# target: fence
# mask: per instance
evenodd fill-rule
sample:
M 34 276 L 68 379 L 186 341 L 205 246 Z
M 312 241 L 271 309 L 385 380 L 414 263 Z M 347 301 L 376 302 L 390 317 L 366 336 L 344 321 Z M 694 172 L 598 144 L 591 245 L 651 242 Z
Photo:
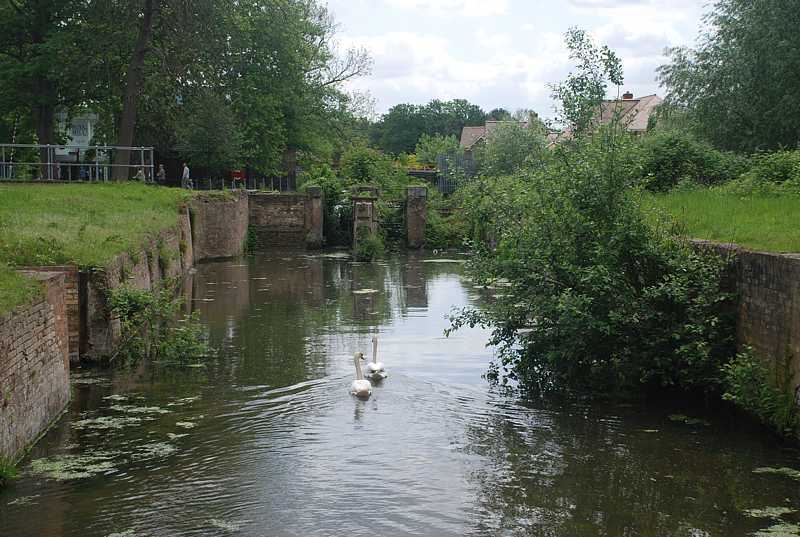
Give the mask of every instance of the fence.
M 448 195 L 453 193 L 463 181 L 472 178 L 476 173 L 476 165 L 474 159 L 471 154 L 457 153 L 443 154 L 437 156 L 437 167 L 439 172 L 436 181 L 436 188 L 444 195 Z
M 290 177 L 258 177 L 252 176 L 241 180 L 233 181 L 233 179 L 210 179 L 204 178 L 193 180 L 193 188 L 200 190 L 220 190 L 238 188 L 245 188 L 249 190 L 256 190 L 284 192 L 292 192 L 296 191 L 296 181 Z
M 155 176 L 153 147 L 95 146 L 12 144 L 0 144 L 0 180 L 59 181 L 107 181 L 112 179 L 114 168 L 125 168 L 129 176 L 132 168 L 142 172 L 141 180 L 152 182 Z M 114 159 L 118 151 L 129 151 L 131 164 L 115 164 Z

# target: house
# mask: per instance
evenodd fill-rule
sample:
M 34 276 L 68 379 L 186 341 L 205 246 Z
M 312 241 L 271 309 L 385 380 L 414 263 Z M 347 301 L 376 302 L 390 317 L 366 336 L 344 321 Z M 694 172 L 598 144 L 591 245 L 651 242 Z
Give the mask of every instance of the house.
M 627 127 L 628 132 L 639 135 L 646 133 L 651 117 L 657 108 L 664 100 L 657 95 L 651 95 L 634 99 L 634 93 L 627 92 L 623 95 L 621 100 L 605 100 L 600 107 L 599 124 L 608 124 L 618 113 L 622 124 Z
M 467 126 L 463 127 L 460 142 L 461 148 L 467 153 L 471 154 L 478 145 L 485 142 L 489 134 L 501 124 L 516 123 L 515 121 L 505 121 L 489 120 L 482 126 Z M 524 128 L 528 128 L 529 121 L 520 121 L 519 124 Z

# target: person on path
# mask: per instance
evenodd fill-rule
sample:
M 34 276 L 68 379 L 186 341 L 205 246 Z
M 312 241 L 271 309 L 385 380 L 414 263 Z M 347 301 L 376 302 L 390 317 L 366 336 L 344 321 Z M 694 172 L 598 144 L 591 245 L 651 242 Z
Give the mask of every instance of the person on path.
M 181 182 L 182 188 L 193 189 L 192 183 L 190 177 L 190 171 L 188 165 L 184 161 L 183 165 L 183 169 Z
M 156 182 L 160 184 L 166 184 L 166 172 L 163 164 L 159 164 L 158 172 L 157 173 L 156 178 Z

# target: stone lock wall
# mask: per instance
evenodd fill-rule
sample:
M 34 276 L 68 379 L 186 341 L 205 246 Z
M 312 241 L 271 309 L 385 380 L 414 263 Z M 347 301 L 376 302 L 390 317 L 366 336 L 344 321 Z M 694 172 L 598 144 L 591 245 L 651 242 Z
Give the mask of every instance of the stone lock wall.
M 242 254 L 245 248 L 249 219 L 249 196 L 245 191 L 231 192 L 225 197 L 217 195 L 199 196 L 193 200 L 190 207 L 191 219 L 190 225 L 193 250 L 193 260 L 197 262 L 206 259 L 232 257 Z
M 171 279 L 178 280 L 193 265 L 195 250 L 192 246 L 191 224 L 188 211 L 183 211 L 180 216 L 178 224 L 173 228 L 164 230 L 135 250 L 121 254 L 106 269 L 93 271 L 87 274 L 84 294 L 85 310 L 82 321 L 81 346 L 80 353 L 83 360 L 98 360 L 112 355 L 116 349 L 121 337 L 121 325 L 119 320 L 113 316 L 108 303 L 109 293 L 121 285 L 128 285 L 138 289 L 155 290 L 164 282 Z
M 263 250 L 275 247 L 318 247 L 322 245 L 322 200 L 320 191 L 315 189 L 308 194 L 256 193 L 250 195 L 249 218 L 250 232 L 254 238 L 256 249 Z
M 44 296 L 26 306 L 21 307 L 0 319 L 0 456 L 13 459 L 22 454 L 27 447 L 39 437 L 62 412 L 69 400 L 69 344 L 66 297 L 67 285 L 64 273 L 29 272 L 30 276 L 42 281 L 45 288 Z

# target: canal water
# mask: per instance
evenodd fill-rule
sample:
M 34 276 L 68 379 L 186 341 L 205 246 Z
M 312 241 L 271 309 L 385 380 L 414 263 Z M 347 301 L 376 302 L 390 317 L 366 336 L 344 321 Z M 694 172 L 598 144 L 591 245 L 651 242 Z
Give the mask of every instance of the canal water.
M 357 264 L 339 254 L 278 253 L 200 265 L 189 287 L 188 304 L 201 315 L 218 355 L 204 362 L 182 366 L 144 363 L 111 371 L 84 369 L 74 373 L 70 409 L 21 464 L 19 480 L 0 494 L 0 535 L 5 536 L 343 536 L 699 536 L 798 535 L 800 500 L 800 455 L 762 432 L 742 427 L 742 423 L 673 407 L 636 405 L 544 407 L 493 390 L 482 377 L 492 356 L 486 331 L 471 328 L 443 338 L 451 308 L 478 304 L 498 291 L 476 289 L 462 273 L 463 264 L 438 258 L 395 257 L 383 263 Z M 372 335 L 379 336 L 379 355 L 390 375 L 366 402 L 349 396 L 355 350 L 370 354 Z

